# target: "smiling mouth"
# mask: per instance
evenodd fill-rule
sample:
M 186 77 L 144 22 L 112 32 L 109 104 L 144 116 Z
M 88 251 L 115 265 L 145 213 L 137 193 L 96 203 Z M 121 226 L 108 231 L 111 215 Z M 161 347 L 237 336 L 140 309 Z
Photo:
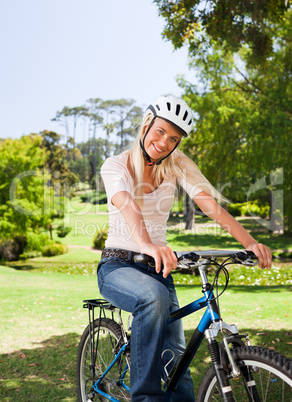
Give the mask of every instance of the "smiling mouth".
M 152 144 L 157 152 L 162 153 L 163 151 L 163 150 L 159 148 L 153 143 Z

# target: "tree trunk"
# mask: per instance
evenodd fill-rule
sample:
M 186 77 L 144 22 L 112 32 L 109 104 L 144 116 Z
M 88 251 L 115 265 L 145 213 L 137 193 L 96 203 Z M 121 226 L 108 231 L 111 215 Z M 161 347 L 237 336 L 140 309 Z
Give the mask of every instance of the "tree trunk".
M 194 207 L 193 202 L 194 201 L 190 200 L 188 209 L 186 217 L 186 223 L 185 230 L 189 230 L 193 229 L 194 225 Z
M 49 227 L 50 239 L 53 240 L 53 228 L 52 224 L 49 224 Z

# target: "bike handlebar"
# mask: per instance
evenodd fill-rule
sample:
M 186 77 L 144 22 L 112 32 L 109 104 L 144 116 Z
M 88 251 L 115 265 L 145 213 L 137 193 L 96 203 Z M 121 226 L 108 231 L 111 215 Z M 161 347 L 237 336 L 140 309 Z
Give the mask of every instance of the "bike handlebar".
M 257 258 L 253 252 L 248 250 L 204 250 L 206 251 L 184 252 L 174 251 L 174 252 L 178 259 L 178 269 L 182 263 L 182 267 L 186 268 L 186 265 L 195 266 L 201 265 L 200 259 L 206 259 L 213 260 L 219 257 L 232 257 L 234 263 L 240 263 L 243 265 L 247 265 L 252 266 L 257 264 Z M 151 256 L 144 254 L 139 254 L 134 256 L 134 262 L 155 265 L 155 261 Z

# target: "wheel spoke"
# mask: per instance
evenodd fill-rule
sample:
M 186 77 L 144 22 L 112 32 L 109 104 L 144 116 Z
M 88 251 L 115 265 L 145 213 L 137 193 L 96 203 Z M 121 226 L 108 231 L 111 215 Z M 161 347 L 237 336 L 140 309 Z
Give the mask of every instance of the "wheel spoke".
M 121 338 L 121 333 L 120 326 L 111 319 L 102 318 L 99 326 L 97 321 L 95 321 L 95 336 L 99 327 L 100 329 L 99 339 L 95 356 L 95 381 L 99 378 L 113 360 L 114 358 L 114 351 Z M 86 337 L 86 331 L 83 339 L 81 339 L 78 354 L 80 362 L 77 367 L 77 381 L 79 402 L 87 402 L 93 384 L 90 369 L 91 362 L 90 347 L 90 337 L 88 332 Z M 100 383 L 99 388 L 104 392 L 110 395 L 121 402 L 130 402 L 130 397 L 129 392 L 120 385 L 120 377 L 124 371 L 129 358 L 129 352 L 125 355 L 122 354 L 120 358 L 103 379 Z M 105 402 L 109 400 L 101 395 L 96 394 L 95 400 Z M 129 371 L 127 371 L 122 381 L 129 386 Z
M 292 395 L 292 378 L 291 374 L 292 368 L 292 362 L 288 359 L 273 351 L 267 349 L 256 347 L 240 347 L 232 351 L 233 356 L 241 372 L 241 377 L 230 380 L 230 385 L 232 389 L 233 397 L 236 402 L 276 402 L 285 402 L 289 400 L 288 394 Z M 208 370 L 201 384 L 198 395 L 198 400 L 206 402 L 217 401 L 222 401 L 222 397 L 218 385 L 214 370 L 211 366 Z

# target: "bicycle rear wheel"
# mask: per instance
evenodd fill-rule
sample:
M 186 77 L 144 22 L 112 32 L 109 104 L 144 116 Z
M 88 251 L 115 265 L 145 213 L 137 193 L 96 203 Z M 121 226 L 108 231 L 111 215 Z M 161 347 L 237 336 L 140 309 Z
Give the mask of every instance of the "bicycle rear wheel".
M 278 353 L 265 348 L 257 347 L 240 347 L 231 351 L 234 358 L 241 371 L 241 377 L 230 379 L 230 385 L 232 388 L 234 400 L 243 402 L 250 401 L 259 401 L 272 402 L 279 401 L 292 402 L 292 362 L 287 358 Z M 205 402 L 222 401 L 222 399 L 213 367 L 209 367 L 200 385 L 196 402 Z
M 92 393 L 92 386 L 98 379 L 113 360 L 119 348 L 119 343 L 122 343 L 122 333 L 120 325 L 108 318 L 103 318 L 94 320 L 94 330 L 95 338 L 99 327 L 99 334 L 98 347 L 95 351 L 96 360 L 95 361 L 95 376 L 93 379 L 90 367 L 91 363 L 90 338 L 89 325 L 85 330 L 80 341 L 77 357 L 77 390 L 79 402 L 87 402 L 89 399 L 104 402 L 109 400 L 97 393 Z M 126 367 L 130 362 L 130 353 L 126 352 L 125 356 L 123 353 L 118 361 L 107 374 L 100 384 L 99 388 L 104 392 L 122 402 L 130 401 L 130 393 L 124 389 L 122 385 L 123 383 L 130 387 L 130 376 L 128 368 L 122 380 L 121 377 Z

